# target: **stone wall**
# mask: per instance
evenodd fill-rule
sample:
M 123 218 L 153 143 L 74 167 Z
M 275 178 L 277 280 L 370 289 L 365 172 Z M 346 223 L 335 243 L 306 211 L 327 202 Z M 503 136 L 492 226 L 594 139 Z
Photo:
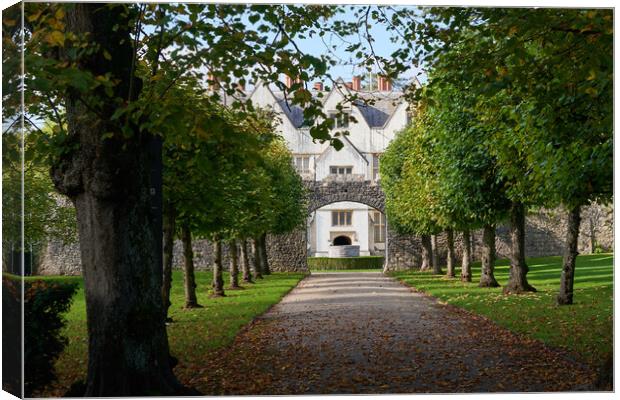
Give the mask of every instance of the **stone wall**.
M 542 210 L 529 213 L 526 219 L 525 250 L 527 258 L 562 254 L 564 238 L 566 234 L 565 212 L 558 210 Z M 285 235 L 271 235 L 267 237 L 268 258 L 273 271 L 307 271 L 306 259 L 307 255 L 306 231 L 301 229 Z M 613 251 L 613 218 L 612 207 L 594 206 L 584 208 L 579 241 L 579 251 L 586 255 L 590 250 L 590 219 L 592 219 L 598 247 L 605 251 Z M 39 261 L 36 273 L 43 275 L 79 275 L 81 268 L 80 263 L 79 246 L 75 244 L 65 246 L 56 242 L 50 242 L 37 258 Z M 418 237 L 399 235 L 388 228 L 387 255 L 389 270 L 420 267 L 421 263 L 421 243 Z M 195 240 L 193 244 L 196 270 L 209 270 L 213 262 L 213 247 L 207 240 Z M 496 229 L 497 258 L 507 258 L 509 254 L 509 227 L 503 224 Z M 472 253 L 476 261 L 480 259 L 482 240 L 482 230 L 472 232 Z M 174 268 L 183 268 L 182 243 L 176 240 L 174 248 Z M 445 263 L 446 253 L 446 235 L 441 233 L 438 237 L 439 262 Z M 455 250 L 459 261 L 461 256 L 461 233 L 455 233 Z M 223 245 L 223 263 L 225 270 L 229 267 L 228 247 Z M 322 193 L 327 196 L 338 196 L 329 185 L 324 187 Z M 315 198 L 315 205 L 325 201 Z M 373 207 L 379 208 L 383 205 L 377 202 Z M 353 186 L 359 182 L 348 182 Z

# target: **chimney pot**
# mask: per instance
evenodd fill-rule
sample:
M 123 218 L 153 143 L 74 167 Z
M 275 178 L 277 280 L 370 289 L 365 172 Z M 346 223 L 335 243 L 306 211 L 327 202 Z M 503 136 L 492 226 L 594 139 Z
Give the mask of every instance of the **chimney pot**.
M 315 82 L 314 85 L 314 89 L 318 91 L 323 91 L 323 83 L 321 82 Z
M 361 91 L 361 77 L 357 76 L 354 76 L 352 82 L 352 89 L 356 91 Z

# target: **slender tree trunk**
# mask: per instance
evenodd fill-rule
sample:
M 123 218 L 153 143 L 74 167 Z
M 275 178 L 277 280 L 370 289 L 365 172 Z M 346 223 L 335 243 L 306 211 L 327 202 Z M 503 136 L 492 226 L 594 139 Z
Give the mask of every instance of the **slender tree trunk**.
M 260 255 L 260 248 L 259 239 L 255 237 L 252 240 L 253 261 L 254 271 L 254 279 L 263 279 L 262 272 L 262 265 L 261 261 L 262 257 Z
M 192 243 L 191 229 L 188 222 L 184 222 L 181 229 L 181 235 L 183 244 L 184 260 L 184 278 L 185 300 L 185 308 L 189 309 L 194 308 L 202 308 L 202 306 L 198 304 L 196 293 L 195 270 Z
M 491 225 L 485 225 L 483 229 L 483 239 L 482 237 L 483 245 L 482 251 L 481 274 L 479 287 L 500 287 L 494 276 L 494 267 L 496 258 L 495 235 L 495 226 Z
M 596 243 L 596 239 L 595 222 L 593 218 L 589 216 L 589 254 L 593 254 L 595 253 Z
M 511 222 L 510 235 L 511 239 L 510 270 L 509 280 L 504 289 L 504 293 L 521 293 L 530 291 L 534 292 L 537 290 L 529 284 L 526 276 L 529 269 L 525 261 L 524 244 L 525 236 L 525 209 L 522 203 L 514 203 L 511 205 Z
M 420 271 L 426 271 L 432 269 L 432 260 L 431 256 L 432 252 L 432 248 L 431 239 L 429 235 L 421 235 L 422 253 L 422 263 Z
M 456 260 L 454 248 L 454 233 L 452 229 L 446 230 L 447 240 L 447 276 L 451 278 L 455 278 L 455 268 Z
M 578 250 L 578 239 L 581 219 L 580 216 L 580 207 L 578 206 L 568 210 L 568 222 L 565 249 L 563 259 L 563 266 L 560 281 L 560 290 L 556 300 L 559 305 L 566 305 L 573 304 L 573 288 L 576 259 L 579 253 Z
M 51 173 L 55 185 L 60 192 L 70 197 L 76 208 L 85 296 L 88 337 L 88 371 L 83 395 L 87 397 L 116 397 L 158 395 L 195 395 L 199 393 L 181 385 L 172 373 L 162 298 L 163 255 L 161 185 L 161 139 L 146 132 L 122 139 L 119 123 L 110 119 L 116 108 L 115 103 L 105 103 L 109 98 L 99 87 L 82 96 L 94 96 L 105 104 L 97 104 L 87 97 L 84 103 L 96 104 L 98 114 L 92 113 L 74 93 L 68 94 L 65 101 L 70 147 L 54 161 Z M 82 57 L 79 67 L 95 76 L 110 73 L 118 82 L 114 88 L 114 96 L 127 99 L 130 90 L 136 99 L 141 85 L 131 72 L 132 48 L 130 16 L 124 7 L 92 3 L 76 3 L 66 11 L 66 31 L 79 35 L 88 34 L 96 50 Z M 114 137 L 103 139 L 105 132 L 117 133 Z M 104 49 L 111 57 L 104 56 Z
M 431 235 L 431 257 L 433 272 L 433 274 L 441 274 L 443 273 L 440 264 L 439 266 L 438 255 L 437 235 Z
M 237 243 L 235 239 L 232 239 L 229 244 L 230 256 L 230 289 L 239 289 L 238 270 L 238 254 Z
M 170 299 L 170 295 L 172 280 L 173 254 L 176 213 L 174 205 L 170 202 L 166 202 L 164 213 L 163 228 L 164 243 L 163 252 L 163 266 L 162 285 L 161 289 L 164 308 L 164 315 L 167 321 L 172 321 L 172 319 L 168 317 L 169 308 L 171 304 Z
M 462 233 L 462 254 L 461 277 L 461 281 L 466 282 L 472 282 L 471 263 L 471 255 L 470 251 L 471 247 L 470 243 L 471 241 L 471 234 L 469 229 L 465 229 Z
M 213 297 L 218 297 L 225 296 L 224 289 L 223 277 L 222 256 L 222 246 L 220 238 L 216 238 L 213 243 L 214 249 L 214 256 L 215 258 L 213 268 L 213 281 L 212 285 L 213 291 Z
M 271 273 L 269 264 L 268 259 L 266 244 L 266 235 L 264 232 L 259 238 L 260 251 L 261 261 L 262 271 L 263 275 L 268 275 Z
M 242 280 L 247 283 L 252 283 L 252 279 L 251 275 L 247 244 L 247 239 L 242 239 L 240 245 L 240 256 L 241 260 Z

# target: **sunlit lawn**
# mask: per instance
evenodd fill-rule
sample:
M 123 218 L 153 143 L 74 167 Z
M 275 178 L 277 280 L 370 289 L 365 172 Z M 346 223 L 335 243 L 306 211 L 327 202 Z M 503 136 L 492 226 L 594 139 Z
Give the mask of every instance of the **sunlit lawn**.
M 210 288 L 212 276 L 210 272 L 196 272 L 198 302 L 205 308 L 187 310 L 183 310 L 184 302 L 183 275 L 181 271 L 174 271 L 171 298 L 172 305 L 169 314 L 175 321 L 168 326 L 168 332 L 171 354 L 184 362 L 197 363 L 213 350 L 229 344 L 240 329 L 277 302 L 303 278 L 303 274 L 274 273 L 253 284 L 241 284 L 246 288 L 241 290 L 227 290 L 224 298 L 209 298 L 208 288 Z M 73 382 L 85 378 L 87 362 L 87 339 L 85 306 L 82 277 L 45 277 L 41 279 L 59 281 L 78 282 L 80 287 L 74 298 L 72 306 L 66 316 L 67 324 L 63 334 L 69 339 L 69 343 L 56 364 L 56 368 L 59 380 L 53 391 L 47 395 L 62 395 Z M 227 287 L 229 274 L 225 273 L 224 277 Z
M 555 304 L 561 270 L 561 257 L 551 257 L 527 259 L 529 269 L 528 280 L 539 292 L 529 294 L 517 295 L 503 295 L 501 288 L 490 289 L 476 287 L 480 274 L 480 263 L 474 263 L 472 283 L 464 283 L 459 280 L 417 271 L 403 271 L 390 274 L 419 290 L 429 293 L 443 301 L 482 315 L 515 332 L 526 334 L 543 341 L 550 345 L 567 348 L 581 355 L 585 361 L 599 364 L 612 352 L 613 332 L 613 254 L 596 254 L 594 255 L 580 255 L 577 260 L 575 281 L 574 304 L 569 306 L 559 306 Z M 509 265 L 508 260 L 499 260 L 494 274 L 501 285 L 508 281 Z

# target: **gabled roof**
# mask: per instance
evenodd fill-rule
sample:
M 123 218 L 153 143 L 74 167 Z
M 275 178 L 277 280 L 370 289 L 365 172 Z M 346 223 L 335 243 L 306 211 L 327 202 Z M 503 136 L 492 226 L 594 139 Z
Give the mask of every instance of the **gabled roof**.
M 368 165 L 369 163 L 368 159 L 364 155 L 364 154 L 360 152 L 346 136 L 343 136 L 344 147 L 340 150 L 336 150 L 333 146 L 329 146 L 317 157 L 317 161 L 325 158 L 329 153 L 337 151 L 341 151 L 345 149 L 355 154 L 360 158 Z
M 354 101 L 352 105 L 357 108 L 367 124 L 371 128 L 380 128 L 385 127 L 399 106 L 404 102 L 402 92 L 393 91 L 388 93 L 380 92 L 357 92 L 359 100 Z M 263 85 L 270 92 L 281 111 L 295 128 L 302 128 L 304 121 L 303 110 L 300 106 L 292 104 L 285 98 L 283 92 L 279 91 L 275 91 L 261 81 L 259 81 L 247 98 L 251 99 L 259 85 Z M 324 105 L 334 92 L 339 91 L 345 91 L 348 95 L 352 93 L 342 78 L 338 78 L 335 85 L 327 95 L 322 97 L 321 101 Z M 326 93 L 313 90 L 311 90 L 312 95 L 318 97 L 319 93 Z M 365 101 L 369 101 L 373 104 L 366 104 Z

